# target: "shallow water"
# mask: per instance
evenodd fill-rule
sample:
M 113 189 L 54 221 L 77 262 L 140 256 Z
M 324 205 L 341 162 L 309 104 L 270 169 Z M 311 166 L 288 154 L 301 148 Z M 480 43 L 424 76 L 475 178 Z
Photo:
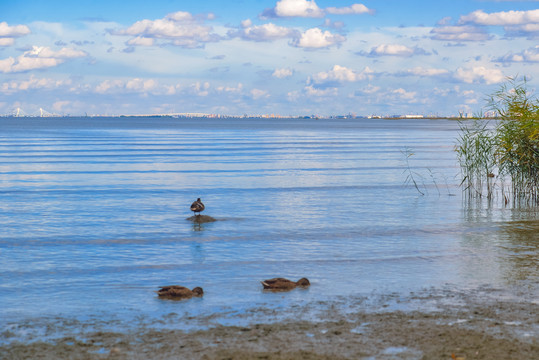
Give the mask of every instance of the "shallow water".
M 0 118 L 0 305 L 0 326 L 41 318 L 113 318 L 129 325 L 142 317 L 159 318 L 168 314 L 237 314 L 257 307 L 289 311 L 295 304 L 374 294 L 405 293 L 431 287 L 475 288 L 486 285 L 496 288 L 524 287 L 536 292 L 538 276 L 539 214 L 537 209 L 469 202 L 461 195 L 459 170 L 454 150 L 459 127 L 457 121 L 437 120 L 307 120 L 124 118 L 38 118 L 20 119 Z M 296 279 L 305 276 L 312 280 L 310 289 L 276 294 L 263 292 L 259 280 L 278 276 Z M 166 284 L 204 287 L 204 298 L 178 302 L 158 300 L 154 291 Z M 192 215 L 188 206 L 199 196 L 207 206 L 204 214 L 217 218 L 216 222 L 197 225 L 185 220 Z M 411 170 L 423 195 L 405 181 Z M 415 153 L 406 165 L 406 148 Z

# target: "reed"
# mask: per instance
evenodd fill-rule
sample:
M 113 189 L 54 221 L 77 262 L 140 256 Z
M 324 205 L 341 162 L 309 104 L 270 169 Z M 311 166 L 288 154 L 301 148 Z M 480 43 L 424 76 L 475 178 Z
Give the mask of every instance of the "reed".
M 418 183 L 419 179 L 423 180 L 423 176 L 416 171 L 412 170 L 410 163 L 410 158 L 415 155 L 410 147 L 406 147 L 401 151 L 404 156 L 405 160 L 405 168 L 404 172 L 407 175 L 405 181 L 405 185 L 412 183 L 415 188 L 421 195 L 425 195 L 425 192 L 422 191 Z M 423 188 L 426 189 L 424 185 L 423 183 Z
M 406 178 L 404 182 L 405 185 L 410 185 L 411 183 L 420 195 L 429 195 L 429 188 L 431 181 L 439 196 L 441 194 L 440 186 L 438 184 L 438 175 L 429 168 L 422 168 L 418 170 L 414 170 L 414 169 L 410 163 L 410 160 L 415 154 L 410 147 L 404 147 L 401 151 L 404 157 L 404 168 L 403 173 L 406 174 Z M 452 194 L 446 177 L 444 176 L 445 185 L 447 190 L 447 196 L 455 196 Z M 430 177 L 429 185 L 425 182 L 426 176 Z M 428 175 L 424 175 L 426 171 Z
M 499 188 L 507 205 L 509 197 L 513 198 L 515 204 L 530 203 L 539 204 L 539 100 L 528 91 L 526 78 L 519 79 L 513 76 L 488 98 L 488 108 L 495 111 L 498 116 L 498 120 L 494 122 L 484 119 L 478 119 L 472 122 L 460 122 L 460 132 L 456 149 L 462 173 L 462 185 L 469 196 L 486 196 L 490 200 Z M 505 187 L 508 181 L 510 186 Z

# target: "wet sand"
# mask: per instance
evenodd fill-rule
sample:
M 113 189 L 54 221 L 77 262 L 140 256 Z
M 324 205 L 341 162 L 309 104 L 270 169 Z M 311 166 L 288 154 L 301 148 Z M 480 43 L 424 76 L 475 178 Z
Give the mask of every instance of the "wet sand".
M 20 342 L 7 330 L 1 334 L 0 358 L 5 359 L 364 359 L 537 359 L 539 352 L 539 300 L 535 291 L 508 292 L 489 288 L 468 291 L 446 290 L 430 290 L 405 296 L 395 294 L 362 297 L 301 305 L 289 309 L 289 314 L 280 314 L 264 308 L 254 309 L 239 316 L 238 322 L 243 325 L 226 326 L 215 322 L 219 315 L 195 318 L 171 314 L 160 322 L 169 328 L 140 323 L 122 331 L 79 331 L 44 342 L 37 338 L 31 341 Z M 185 325 L 195 323 L 201 326 L 200 330 L 186 331 Z M 318 315 L 310 320 L 314 311 Z

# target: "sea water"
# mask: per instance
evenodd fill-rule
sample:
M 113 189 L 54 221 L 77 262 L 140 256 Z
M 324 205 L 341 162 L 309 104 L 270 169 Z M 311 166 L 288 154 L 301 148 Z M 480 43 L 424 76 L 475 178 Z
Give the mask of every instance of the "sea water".
M 112 319 L 122 325 L 177 314 L 228 316 L 233 324 L 235 315 L 251 309 L 291 312 L 296 305 L 388 293 L 404 294 L 427 288 L 449 287 L 464 289 L 486 286 L 505 288 L 521 284 L 538 284 L 538 209 L 490 205 L 481 200 L 469 202 L 459 186 L 461 179 L 455 148 L 460 127 L 457 121 L 437 119 L 392 120 L 370 119 L 192 119 L 127 117 L 123 118 L 0 118 L 0 325 L 4 327 L 46 319 Z M 203 286 L 205 297 L 182 302 L 161 300 L 154 294 L 160 285 Z M 262 291 L 261 280 L 274 277 L 310 278 L 311 288 L 276 294 Z M 218 220 L 200 225 L 189 221 L 191 203 L 200 197 L 207 207 L 204 213 Z

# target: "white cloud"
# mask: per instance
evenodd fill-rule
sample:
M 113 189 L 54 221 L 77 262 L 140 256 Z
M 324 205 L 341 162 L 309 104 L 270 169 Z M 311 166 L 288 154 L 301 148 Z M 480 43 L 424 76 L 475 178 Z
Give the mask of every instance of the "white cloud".
M 105 80 L 100 83 L 94 88 L 94 92 L 101 94 L 124 93 L 135 93 L 145 95 L 149 94 L 156 95 L 174 95 L 179 86 L 161 84 L 156 80 L 150 79 L 132 78 L 134 79 L 123 80 L 119 79 Z
M 434 40 L 451 41 L 481 41 L 488 40 L 490 37 L 483 29 L 475 26 L 443 26 L 432 29 L 431 33 Z
M 121 80 L 105 80 L 98 85 L 96 86 L 95 91 L 98 93 L 104 94 L 110 92 L 111 90 L 123 88 L 125 83 Z
M 175 95 L 180 88 L 180 87 L 179 83 L 178 85 L 162 85 L 161 88 L 161 93 L 164 95 Z
M 9 26 L 7 22 L 0 22 L 0 46 L 10 46 L 14 44 L 15 38 L 30 34 L 30 29 L 25 25 L 21 25 Z
M 399 99 L 409 101 L 414 101 L 416 97 L 417 93 L 418 92 L 409 92 L 402 88 L 401 88 L 394 90 L 390 93 L 398 97 Z
M 380 44 L 379 46 L 373 47 L 369 53 L 363 52 L 356 53 L 359 55 L 375 57 L 380 56 L 393 56 L 408 57 L 414 55 L 429 55 L 426 51 L 422 49 L 417 47 L 413 48 L 400 44 Z
M 1 60 L 0 61 L 0 72 L 6 73 L 11 72 L 12 72 L 13 65 L 15 64 L 15 59 L 11 57 L 9 57 L 9 58 Z
M 262 98 L 266 98 L 270 96 L 267 90 L 253 89 L 250 91 L 251 97 L 255 100 L 257 100 Z
M 30 33 L 30 32 L 29 28 L 25 25 L 20 25 L 10 26 L 5 22 L 0 22 L 0 37 L 17 37 L 26 35 Z
M 17 81 L 14 80 L 6 82 L 0 84 L 0 92 L 6 94 L 12 94 L 20 91 L 43 90 L 52 90 L 60 88 L 64 88 L 68 87 L 72 84 L 72 80 L 56 80 L 49 78 L 37 78 L 32 76 L 28 79 Z
M 535 33 L 539 32 L 539 25 L 538 23 L 535 23 L 531 24 L 526 24 L 518 26 L 511 27 L 507 27 L 506 29 L 511 31 L 518 30 L 523 31 L 521 32 Z
M 498 26 L 519 25 L 534 23 L 539 23 L 539 9 L 534 10 L 522 11 L 505 11 L 493 13 L 486 13 L 482 10 L 478 10 L 466 15 L 460 17 L 460 23 L 472 23 L 480 25 L 494 25 Z
M 58 51 L 54 51 L 49 47 L 43 47 L 33 46 L 32 50 L 25 52 L 25 56 L 26 55 L 30 57 L 43 58 L 68 59 L 75 58 L 84 57 L 88 55 L 85 51 L 77 50 L 70 48 L 63 48 Z
M 478 66 L 470 69 L 458 68 L 454 75 L 455 78 L 466 83 L 470 83 L 483 82 L 489 85 L 499 83 L 504 81 L 505 77 L 502 72 L 498 69 L 488 69 L 482 66 Z
M 165 40 L 169 44 L 187 48 L 192 48 L 203 47 L 205 43 L 218 41 L 221 37 L 213 32 L 212 27 L 204 25 L 203 19 L 197 18 L 187 12 L 182 11 L 169 14 L 162 19 L 152 20 L 145 19 L 137 22 L 125 29 L 109 31 L 112 35 L 135 36 L 130 45 L 143 45 L 148 46 L 150 39 L 158 39 Z M 138 38 L 143 40 L 135 40 Z
M 211 86 L 209 82 L 197 82 L 191 85 L 191 92 L 198 96 L 204 97 L 209 95 L 209 91 Z
M 292 91 L 287 93 L 287 100 L 294 103 L 301 99 L 301 97 L 300 92 L 296 91 Z
M 497 60 L 500 62 L 504 62 L 527 63 L 532 63 L 539 62 L 539 45 L 534 47 L 527 49 L 519 53 L 509 53 Z
M 275 69 L 275 70 L 272 75 L 274 77 L 281 79 L 290 77 L 293 75 L 293 71 L 291 69 L 287 68 L 283 68 L 281 69 Z
M 374 94 L 380 91 L 381 87 L 372 85 L 373 84 L 366 85 L 368 86 L 364 88 L 360 91 L 366 94 Z
M 12 46 L 14 44 L 15 40 L 16 39 L 12 38 L 4 37 L 5 38 L 0 37 L 0 46 Z
M 62 59 L 52 58 L 43 58 L 35 57 L 19 56 L 16 61 L 11 62 L 9 68 L 5 69 L 0 69 L 2 71 L 7 73 L 12 72 L 22 72 L 31 70 L 40 69 L 51 67 L 54 67 L 64 62 Z
M 438 76 L 445 75 L 449 73 L 449 71 L 444 69 L 426 68 L 420 67 L 416 67 L 411 69 L 406 70 L 403 74 L 419 76 L 424 77 L 433 77 Z
M 12 57 L 0 61 L 0 72 L 6 73 L 21 72 L 57 66 L 69 59 L 84 57 L 88 55 L 86 52 L 69 48 L 63 48 L 58 51 L 54 51 L 47 47 L 41 47 L 35 46 L 30 50 L 25 52 L 16 59 Z
M 373 13 L 373 11 L 362 4 L 353 4 L 353 5 L 346 7 L 341 8 L 331 7 L 326 8 L 326 12 L 330 14 L 343 15 L 352 14 L 356 14 Z
M 328 28 L 338 29 L 339 30 L 344 28 L 345 27 L 345 23 L 341 21 L 335 21 L 335 22 L 328 18 L 326 18 L 322 26 Z
M 475 92 L 476 91 L 470 90 L 464 90 L 466 91 L 462 91 L 459 95 L 465 98 L 464 100 L 465 104 L 472 105 L 474 105 L 479 103 L 479 100 Z
M 338 34 L 333 34 L 328 31 L 323 31 L 318 28 L 312 28 L 301 34 L 299 38 L 292 40 L 291 45 L 293 46 L 310 49 L 314 49 L 325 48 L 342 43 L 347 39 L 343 36 Z
M 281 0 L 277 2 L 274 10 L 276 15 L 279 17 L 323 17 L 324 13 L 317 5 L 314 0 Z
M 359 73 L 355 71 L 340 65 L 335 65 L 330 71 L 326 72 L 320 72 L 314 75 L 309 78 L 308 83 L 320 84 L 333 83 L 354 82 L 369 79 L 374 73 L 369 67 L 365 67 L 365 69 Z
M 309 85 L 304 88 L 306 94 L 310 96 L 322 97 L 325 96 L 336 96 L 338 93 L 338 89 L 334 87 L 326 88 L 322 89 L 320 88 L 316 88 L 311 85 Z
M 125 87 L 125 89 L 134 91 L 139 92 L 148 92 L 153 90 L 157 88 L 157 84 L 158 85 L 156 81 L 152 79 L 145 80 L 137 78 L 136 78 L 126 82 Z
M 219 92 L 220 92 L 237 94 L 242 92 L 243 88 L 243 84 L 242 83 L 238 83 L 236 87 L 226 86 L 220 86 L 215 89 Z
M 140 36 L 138 36 L 127 41 L 126 44 L 132 46 L 153 46 L 155 43 L 154 39 Z
M 169 19 L 178 22 L 192 22 L 195 20 L 193 16 L 189 13 L 187 12 L 179 11 L 177 12 L 168 14 L 165 18 L 165 19 Z
M 53 103 L 52 110 L 56 112 L 63 112 L 65 108 L 71 105 L 71 101 L 67 101 L 63 100 L 65 101 L 55 101 L 57 102 Z
M 414 50 L 404 45 L 396 44 L 382 44 L 370 50 L 372 55 L 382 55 L 405 56 L 410 56 L 414 54 Z
M 338 7 L 329 7 L 325 9 L 321 9 L 314 0 L 279 0 L 274 8 L 265 13 L 275 17 L 310 17 L 319 18 L 325 16 L 326 14 L 343 15 L 373 13 L 375 12 L 371 9 L 367 8 L 365 5 L 357 3 L 346 7 L 336 8 Z
M 535 23 L 533 24 L 528 24 L 511 26 L 507 26 L 504 28 L 507 34 L 511 36 L 523 36 L 536 38 L 539 37 L 539 24 Z
M 503 26 L 507 34 L 514 36 L 539 36 L 539 9 L 534 10 L 520 11 L 504 11 L 491 13 L 487 13 L 482 10 L 478 10 L 466 15 L 461 16 L 457 26 L 451 27 L 447 27 L 447 29 L 477 29 L 478 26 Z M 478 30 L 474 31 L 463 31 L 462 38 L 466 34 L 472 39 L 460 39 L 463 40 L 476 40 L 476 37 L 481 37 L 479 32 L 485 30 Z M 485 40 L 484 37 L 478 40 Z M 443 32 L 444 27 L 440 28 Z M 486 36 L 483 32 L 483 37 Z
M 233 31 L 229 32 L 229 36 L 234 37 L 239 37 L 245 40 L 260 41 L 269 41 L 286 38 L 290 37 L 298 33 L 297 31 L 289 28 L 278 26 L 272 23 L 264 24 L 262 25 L 252 26 L 252 22 L 250 20 L 246 20 L 242 22 L 243 29 L 237 31 Z

